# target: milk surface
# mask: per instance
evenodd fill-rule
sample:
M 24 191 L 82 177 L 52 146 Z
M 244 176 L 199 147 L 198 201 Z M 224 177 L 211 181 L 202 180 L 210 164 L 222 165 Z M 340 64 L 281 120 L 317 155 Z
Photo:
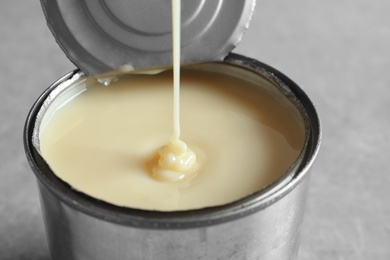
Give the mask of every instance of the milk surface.
M 303 147 L 305 135 L 303 121 L 295 107 L 281 94 L 277 95 L 261 88 L 252 82 L 217 73 L 183 70 L 181 76 L 181 138 L 197 155 L 193 177 L 177 182 L 162 181 L 152 177 L 152 169 L 159 157 L 157 151 L 161 146 L 166 145 L 173 132 L 172 111 L 172 73 L 168 71 L 155 75 L 124 75 L 107 87 L 90 78 L 81 80 L 82 90 L 70 100 L 52 104 L 50 116 L 40 128 L 40 149 L 43 156 L 57 176 L 76 189 L 96 198 L 115 205 L 152 210 L 169 211 L 193 209 L 225 204 L 237 200 L 262 189 L 279 179 L 296 160 Z

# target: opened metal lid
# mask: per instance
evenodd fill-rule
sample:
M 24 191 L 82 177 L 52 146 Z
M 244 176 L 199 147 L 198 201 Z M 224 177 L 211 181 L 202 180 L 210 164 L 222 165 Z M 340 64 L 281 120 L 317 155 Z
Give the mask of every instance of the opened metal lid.
M 40 0 L 49 26 L 58 43 L 70 60 L 84 72 L 91 75 L 109 72 L 117 69 L 122 66 L 135 69 L 142 68 L 164 67 L 172 65 L 172 45 L 171 0 L 82 0 L 72 1 L 50 0 Z M 249 24 L 254 8 L 256 0 L 182 0 L 182 35 L 181 58 L 183 64 L 222 60 L 239 42 Z

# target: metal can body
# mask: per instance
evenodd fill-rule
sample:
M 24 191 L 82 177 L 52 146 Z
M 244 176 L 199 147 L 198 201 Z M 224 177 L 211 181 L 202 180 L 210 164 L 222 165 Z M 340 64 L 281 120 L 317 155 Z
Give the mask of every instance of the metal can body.
M 318 151 L 321 137 L 320 124 L 316 110 L 307 96 L 299 87 L 281 73 L 257 61 L 231 53 L 222 64 L 240 69 L 253 72 L 281 89 L 285 95 L 290 95 L 299 101 L 300 110 L 305 111 L 308 132 L 306 145 L 299 161 L 294 167 L 294 177 L 281 186 L 270 187 L 260 193 L 227 205 L 196 210 L 172 212 L 159 212 L 122 208 L 102 203 L 87 196 L 76 192 L 56 178 L 34 147 L 33 142 L 33 130 L 40 108 L 50 92 L 71 78 L 74 72 L 65 76 L 51 86 L 35 103 L 27 119 L 24 135 L 26 154 L 32 169 L 37 177 L 42 209 L 52 258 L 58 260 L 148 259 L 225 259 L 260 259 L 264 260 L 287 259 L 296 259 L 299 243 L 299 232 L 303 217 L 309 180 L 309 171 Z
M 260 259 L 264 260 L 287 259 L 296 259 L 299 243 L 299 231 L 303 216 L 308 179 L 307 177 L 288 195 L 266 208 L 248 216 L 220 224 L 203 227 L 176 229 L 147 229 L 121 225 L 99 219 L 75 210 L 55 197 L 41 183 L 39 187 L 40 195 L 51 254 L 53 259 L 75 259 L 79 260 L 94 259 L 178 259 L 218 259 L 222 260 L 237 259 Z

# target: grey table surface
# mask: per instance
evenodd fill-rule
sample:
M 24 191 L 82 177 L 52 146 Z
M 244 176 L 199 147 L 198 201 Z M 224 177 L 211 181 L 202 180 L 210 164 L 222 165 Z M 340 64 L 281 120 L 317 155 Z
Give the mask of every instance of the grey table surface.
M 290 1 L 274 0 L 270 1 L 258 1 L 255 17 L 243 41 L 235 51 L 260 60 L 284 72 L 305 90 L 317 106 L 323 123 L 323 139 L 322 148 L 313 169 L 306 213 L 304 221 L 299 260 L 324 259 L 390 259 L 390 163 L 390 119 L 388 112 L 390 105 L 390 2 L 386 0 L 300 0 Z M 0 260 L 16 259 L 43 260 L 49 257 L 37 192 L 35 179 L 25 158 L 22 141 L 22 130 L 27 113 L 38 95 L 54 81 L 75 67 L 67 59 L 55 42 L 46 25 L 39 1 L 14 0 L 0 2 L 0 116 L 1 120 L 0 131 Z

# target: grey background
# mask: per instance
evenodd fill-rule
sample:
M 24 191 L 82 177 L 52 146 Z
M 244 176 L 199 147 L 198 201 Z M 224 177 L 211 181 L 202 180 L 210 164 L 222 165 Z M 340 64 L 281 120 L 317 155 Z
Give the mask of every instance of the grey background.
M 256 58 L 282 71 L 304 88 L 318 108 L 323 124 L 323 142 L 321 151 L 313 169 L 307 207 L 302 234 L 300 260 L 390 259 L 390 188 L 389 156 L 390 150 L 390 119 L 388 115 L 390 103 L 390 0 L 304 0 L 286 1 L 282 0 L 264 1 L 259 0 L 255 16 L 250 28 L 236 52 Z M 47 27 L 38 0 L 32 1 L 13 0 L 0 2 L 0 83 L 1 87 L 0 104 L 0 256 L 0 260 L 17 259 L 43 260 L 49 259 L 34 176 L 30 170 L 25 158 L 22 141 L 22 131 L 25 118 L 33 102 L 46 87 L 61 76 L 74 68 L 56 44 Z

